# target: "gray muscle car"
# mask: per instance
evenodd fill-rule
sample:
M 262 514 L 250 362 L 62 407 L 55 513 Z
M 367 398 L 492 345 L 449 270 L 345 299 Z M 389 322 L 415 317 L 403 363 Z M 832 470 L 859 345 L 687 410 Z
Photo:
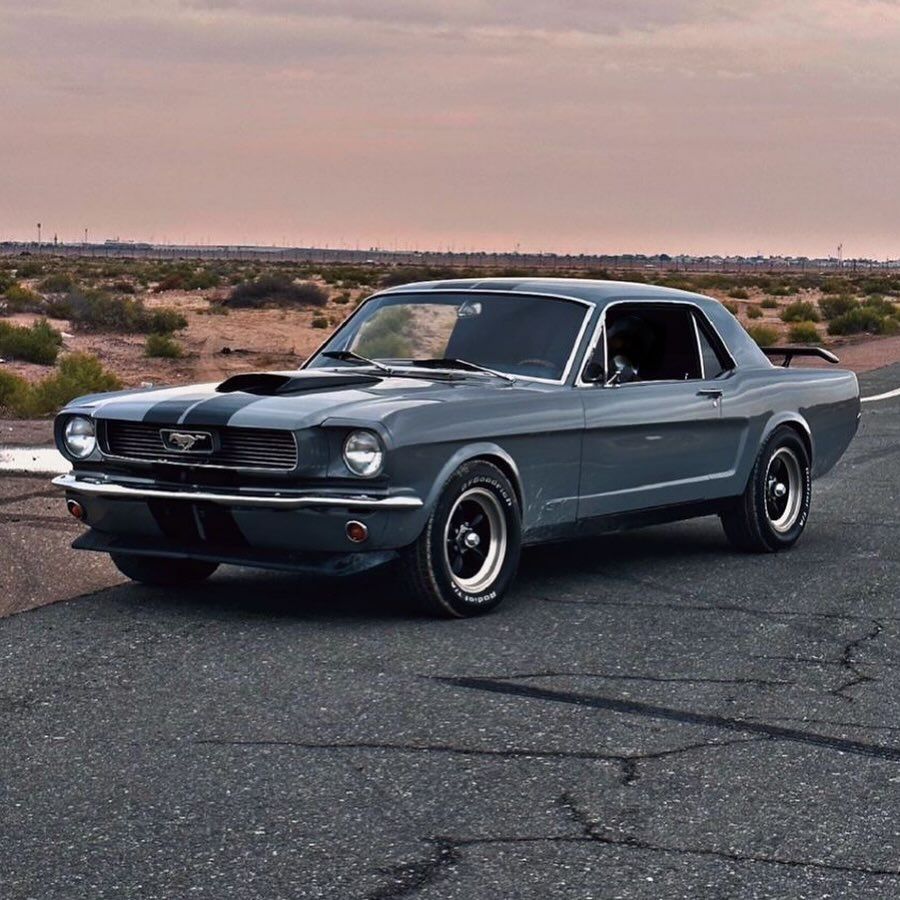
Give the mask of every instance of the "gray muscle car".
M 496 607 L 514 578 L 522 545 L 707 514 L 719 514 L 729 541 L 742 550 L 772 552 L 794 545 L 808 521 L 812 480 L 833 467 L 857 431 L 860 410 L 857 380 L 851 371 L 788 367 L 797 354 L 838 360 L 821 348 L 759 349 L 732 315 L 713 298 L 641 284 L 579 280 L 520 278 L 416 283 L 386 290 L 367 299 L 298 371 L 242 374 L 216 384 L 85 396 L 70 403 L 56 419 L 56 442 L 74 469 L 54 482 L 66 491 L 68 510 L 90 527 L 73 546 L 109 553 L 121 572 L 138 581 L 168 585 L 204 580 L 222 563 L 321 573 L 352 573 L 392 561 L 427 611 L 464 617 Z

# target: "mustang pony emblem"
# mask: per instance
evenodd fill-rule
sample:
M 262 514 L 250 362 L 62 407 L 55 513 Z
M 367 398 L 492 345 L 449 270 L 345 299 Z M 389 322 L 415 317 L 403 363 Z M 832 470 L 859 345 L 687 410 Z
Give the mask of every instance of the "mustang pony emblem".
M 207 432 L 185 432 L 170 430 L 161 430 L 160 434 L 164 445 L 167 449 L 182 452 L 210 452 L 212 448 L 212 435 Z

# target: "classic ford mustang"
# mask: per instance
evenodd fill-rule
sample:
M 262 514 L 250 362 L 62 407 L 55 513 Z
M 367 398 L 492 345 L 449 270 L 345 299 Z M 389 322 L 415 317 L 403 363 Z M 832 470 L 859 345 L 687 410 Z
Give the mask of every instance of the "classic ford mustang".
M 772 552 L 793 546 L 808 521 L 812 479 L 830 470 L 856 434 L 860 410 L 857 378 L 849 371 L 788 367 L 797 354 L 838 361 L 822 348 L 759 348 L 719 302 L 699 295 L 641 284 L 581 280 L 524 278 L 425 282 L 385 290 L 367 299 L 298 371 L 236 375 L 219 384 L 91 395 L 73 401 L 56 417 L 56 442 L 74 470 L 53 482 L 65 490 L 70 512 L 91 527 L 73 546 L 110 553 L 121 572 L 140 582 L 169 585 L 204 580 L 222 563 L 321 573 L 352 573 L 393 561 L 425 610 L 442 615 L 467 617 L 498 605 L 516 573 L 522 545 L 717 513 L 732 544 L 745 551 Z

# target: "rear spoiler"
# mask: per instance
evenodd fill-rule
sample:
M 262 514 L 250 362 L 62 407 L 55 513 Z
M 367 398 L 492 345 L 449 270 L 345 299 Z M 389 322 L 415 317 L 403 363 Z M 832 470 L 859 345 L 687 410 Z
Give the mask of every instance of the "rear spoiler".
M 839 364 L 839 358 L 832 352 L 822 347 L 814 346 L 788 346 L 778 347 L 774 346 L 760 348 L 767 357 L 783 357 L 782 367 L 788 367 L 795 356 L 800 357 L 817 357 L 833 364 Z

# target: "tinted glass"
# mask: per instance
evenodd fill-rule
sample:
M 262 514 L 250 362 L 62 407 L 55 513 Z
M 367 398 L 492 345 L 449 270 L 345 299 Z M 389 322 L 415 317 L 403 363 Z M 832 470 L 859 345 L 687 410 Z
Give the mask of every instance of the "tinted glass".
M 652 306 L 648 304 L 621 304 L 610 308 L 606 316 L 607 371 L 611 374 L 626 367 L 635 374 L 629 376 L 630 381 L 652 381 L 697 379 L 701 377 L 700 360 L 692 314 L 686 306 Z
M 428 359 L 455 358 L 512 374 L 556 380 L 561 379 L 588 311 L 584 305 L 566 300 L 519 295 L 459 294 L 437 294 L 394 295 L 371 300 L 329 341 L 322 351 L 349 350 L 372 359 L 398 362 Z M 318 355 L 310 362 L 310 367 L 334 367 L 342 364 Z
M 708 379 L 716 378 L 726 370 L 726 366 L 719 353 L 712 343 L 712 339 L 708 332 L 708 328 L 702 318 L 694 314 L 697 321 L 700 348 L 703 364 L 704 377 Z

